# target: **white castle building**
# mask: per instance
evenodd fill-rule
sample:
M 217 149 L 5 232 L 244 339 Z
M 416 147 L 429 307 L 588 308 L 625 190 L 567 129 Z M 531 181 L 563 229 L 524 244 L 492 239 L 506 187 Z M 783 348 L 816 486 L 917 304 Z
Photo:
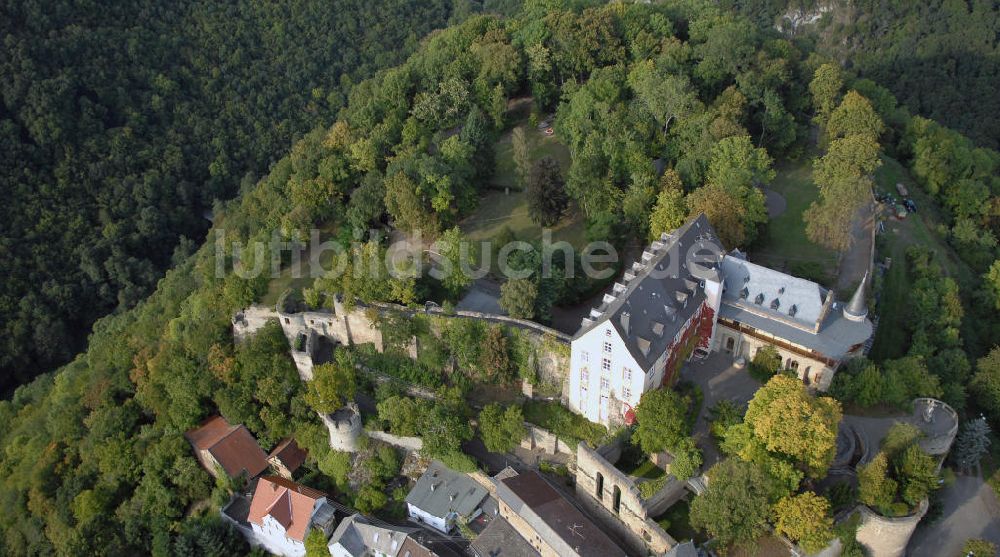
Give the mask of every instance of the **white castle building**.
M 594 421 L 608 426 L 631 422 L 643 391 L 674 383 L 682 365 L 696 349 L 728 353 L 734 358 L 750 359 L 764 345 L 776 347 L 785 368 L 792 370 L 810 387 L 825 391 L 842 360 L 859 354 L 874 329 L 865 311 L 864 279 L 847 306 L 835 302 L 833 292 L 813 282 L 749 263 L 740 251 L 726 253 L 704 214 L 698 216 L 651 245 L 604 297 L 601 305 L 591 311 L 572 340 L 568 401 L 570 408 Z

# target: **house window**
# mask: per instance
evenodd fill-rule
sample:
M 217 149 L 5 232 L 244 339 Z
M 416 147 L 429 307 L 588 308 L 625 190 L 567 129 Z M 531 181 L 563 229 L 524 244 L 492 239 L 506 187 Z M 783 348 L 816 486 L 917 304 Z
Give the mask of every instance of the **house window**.
M 585 384 L 589 383 L 589 369 L 587 368 L 582 368 L 581 371 L 581 383 Z
M 610 383 L 608 379 L 603 377 L 601 379 L 600 386 L 602 391 L 608 391 L 610 387 Z
M 612 344 L 609 342 L 604 342 L 603 345 L 603 351 L 606 353 L 611 353 L 612 351 Z
M 612 335 L 612 333 L 610 329 L 606 329 L 605 332 L 606 337 L 611 337 Z
M 628 387 L 624 387 L 623 390 L 623 398 L 626 400 L 631 400 L 632 398 L 631 389 Z
M 623 380 L 627 382 L 631 382 L 632 378 L 632 372 L 630 368 L 624 367 L 623 370 Z
M 603 359 L 602 360 L 602 371 L 603 371 L 607 372 L 611 370 L 611 363 L 610 359 L 606 358 L 605 358 Z
M 582 351 L 581 356 L 581 360 L 584 362 L 589 362 L 589 352 L 585 351 Z

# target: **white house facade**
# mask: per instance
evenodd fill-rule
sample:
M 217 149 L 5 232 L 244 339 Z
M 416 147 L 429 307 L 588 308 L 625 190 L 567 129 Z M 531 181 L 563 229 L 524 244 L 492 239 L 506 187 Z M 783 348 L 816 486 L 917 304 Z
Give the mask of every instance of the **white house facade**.
M 264 547 L 268 552 L 285 557 L 303 557 L 306 552 L 304 542 L 310 528 L 318 528 L 329 534 L 332 530 L 334 519 L 334 512 L 323 493 L 277 476 L 268 476 L 260 479 L 254 491 L 247 518 L 251 531 L 244 531 L 251 545 Z
M 716 267 L 723 251 L 706 219 L 702 216 L 689 222 L 671 234 L 665 234 L 643 252 L 641 261 L 634 264 L 604 297 L 600 306 L 592 310 L 571 343 L 571 367 L 568 402 L 570 408 L 591 420 L 608 426 L 631 422 L 642 393 L 672 381 L 679 370 L 679 365 L 696 348 L 708 349 L 714 329 L 714 318 L 721 300 L 722 282 Z
M 650 245 L 623 276 L 623 282 L 616 283 L 582 323 L 571 344 L 568 407 L 591 420 L 609 427 L 631 422 L 643 392 L 674 383 L 682 365 L 696 349 L 726 353 L 735 358 L 751 359 L 761 346 L 775 346 L 786 369 L 794 370 L 809 387 L 824 391 L 831 383 L 835 370 L 843 360 L 861 354 L 874 329 L 865 311 L 864 279 L 848 304 L 836 303 L 832 292 L 813 282 L 750 263 L 738 250 L 727 254 L 704 215 L 700 215 Z
M 408 494 L 406 500 L 409 518 L 428 525 L 441 532 L 446 534 L 454 528 L 457 519 L 470 520 L 482 513 L 481 506 L 488 495 L 487 490 L 467 475 L 450 470 L 438 461 L 433 461 Z

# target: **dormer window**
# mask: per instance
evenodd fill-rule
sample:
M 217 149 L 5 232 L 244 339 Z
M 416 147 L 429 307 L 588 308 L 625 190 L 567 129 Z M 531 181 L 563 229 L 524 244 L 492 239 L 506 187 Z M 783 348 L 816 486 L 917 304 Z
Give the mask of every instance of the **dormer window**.
M 763 293 L 759 293 L 756 297 L 755 299 L 755 303 L 759 305 L 763 303 L 765 298 L 764 294 Z
M 793 317 L 796 315 L 797 311 L 797 305 L 793 304 L 789 309 L 789 316 Z
M 746 300 L 748 298 L 749 294 L 749 290 L 746 286 L 741 290 L 739 295 L 740 299 Z
M 780 306 L 780 299 L 776 298 L 772 300 L 770 304 L 770 308 L 773 310 L 778 310 Z

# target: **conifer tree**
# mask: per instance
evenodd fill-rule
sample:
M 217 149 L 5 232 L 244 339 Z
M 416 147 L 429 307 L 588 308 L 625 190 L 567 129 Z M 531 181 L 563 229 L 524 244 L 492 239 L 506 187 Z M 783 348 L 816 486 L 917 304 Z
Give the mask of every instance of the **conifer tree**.
M 954 454 L 954 459 L 959 468 L 967 470 L 975 468 L 981 459 L 987 452 L 991 443 L 989 436 L 990 428 L 984 417 L 980 417 L 966 423 L 956 442 Z

